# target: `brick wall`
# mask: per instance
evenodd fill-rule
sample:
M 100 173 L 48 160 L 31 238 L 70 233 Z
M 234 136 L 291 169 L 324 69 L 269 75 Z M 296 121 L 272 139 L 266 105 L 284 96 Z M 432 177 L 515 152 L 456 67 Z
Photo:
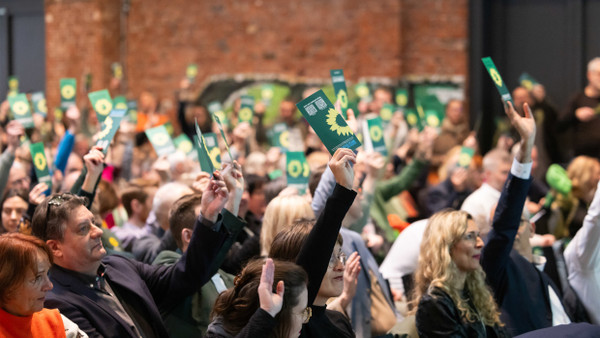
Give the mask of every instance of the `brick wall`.
M 123 28 L 126 47 L 121 54 L 119 39 L 121 0 L 46 0 L 47 68 L 48 101 L 50 105 L 58 103 L 58 78 L 63 77 L 77 77 L 79 81 L 86 70 L 93 73 L 93 90 L 108 87 L 111 63 L 120 59 L 124 64 L 129 96 L 137 96 L 144 90 L 149 90 L 161 97 L 169 96 L 178 85 L 188 63 L 197 63 L 199 67 L 198 81 L 202 81 L 211 75 L 243 73 L 275 73 L 293 76 L 327 78 L 331 68 L 344 68 L 347 79 L 354 81 L 362 77 L 386 77 L 397 78 L 409 75 L 467 75 L 467 43 L 468 5 L 466 0 L 334 0 L 326 1 L 314 0 L 292 1 L 258 0 L 248 1 L 226 0 L 152 0 L 131 0 L 127 23 Z

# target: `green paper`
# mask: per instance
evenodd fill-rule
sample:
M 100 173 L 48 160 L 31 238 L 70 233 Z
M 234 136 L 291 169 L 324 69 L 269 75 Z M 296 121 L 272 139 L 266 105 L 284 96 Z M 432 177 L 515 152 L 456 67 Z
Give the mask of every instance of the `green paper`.
M 365 147 L 381 154 L 385 157 L 388 155 L 387 148 L 385 143 L 383 125 L 381 117 L 376 117 L 371 119 L 366 120 L 366 122 L 368 133 L 365 130 Z
M 218 128 L 225 144 L 230 160 L 231 161 L 233 161 L 233 157 L 230 151 L 230 148 L 224 132 L 222 124 L 220 119 L 218 115 L 216 114 L 212 114 L 213 118 L 217 123 Z
M 19 91 L 19 81 L 17 77 L 15 76 L 9 76 L 8 81 L 8 92 L 7 97 L 12 97 L 17 95 Z
M 411 128 L 417 128 L 420 130 L 424 129 L 423 128 L 421 120 L 415 109 L 410 108 L 405 110 L 405 117 L 406 121 Z
M 192 142 L 186 134 L 182 134 L 172 140 L 177 150 L 189 155 L 193 152 L 194 148 Z
M 408 90 L 406 89 L 402 89 L 402 88 L 396 90 L 396 96 L 395 98 L 396 104 L 402 108 L 404 108 L 407 106 L 408 102 Z
M 268 133 L 269 135 L 270 142 L 273 147 L 279 147 L 283 151 L 288 151 L 290 144 L 289 137 L 289 133 L 288 126 L 284 123 L 276 123 Z
M 363 82 L 361 82 L 355 86 L 355 91 L 358 97 L 361 99 L 367 98 L 370 94 L 370 92 L 369 88 L 367 84 Z
M 27 99 L 26 94 L 18 94 L 12 97 L 8 97 L 8 101 L 15 120 L 19 121 L 23 126 L 25 128 L 32 128 L 34 125 L 32 116 L 30 110 L 30 105 Z
M 88 97 L 91 103 L 92 107 L 95 111 L 97 116 L 98 121 L 102 123 L 109 115 L 113 109 L 113 102 L 107 89 L 96 91 L 88 94 Z
M 203 135 L 207 150 L 209 158 L 210 158 L 214 168 L 218 170 L 222 169 L 221 153 L 218 142 L 216 134 L 212 133 L 204 133 Z
M 138 124 L 137 123 L 137 116 L 138 112 L 137 101 L 133 100 L 129 100 L 131 101 L 127 101 L 127 119 L 132 123 Z
M 379 113 L 380 116 L 382 121 L 386 124 L 390 122 L 392 118 L 395 111 L 395 109 L 394 105 L 387 103 L 385 103 L 382 107 Z
M 127 99 L 124 97 L 126 96 L 118 96 L 113 99 L 113 105 L 114 109 L 123 110 L 128 110 Z
M 164 124 L 156 127 L 145 130 L 147 136 L 154 148 L 156 152 L 159 157 L 164 155 L 166 156 L 175 152 L 176 149 L 168 132 Z
M 534 86 L 539 84 L 539 82 L 532 77 L 527 73 L 523 73 L 519 78 L 519 81 L 520 85 L 530 91 L 532 90 Z
M 328 150 L 332 156 L 338 148 L 348 148 L 354 150 L 361 145 L 358 139 L 339 112 L 334 109 L 333 105 L 322 90 L 320 90 L 296 104 L 297 107 L 314 130 Z
M 460 167 L 467 168 L 469 167 L 472 159 L 474 155 L 475 151 L 473 148 L 465 147 L 463 146 L 461 149 L 458 160 L 458 164 Z
M 52 179 L 49 173 L 48 163 L 45 154 L 44 147 L 42 142 L 37 142 L 39 143 L 30 144 L 30 151 L 32 158 L 32 160 L 37 178 L 40 183 L 45 182 L 48 186 L 50 190 L 52 186 Z
M 503 101 L 505 102 L 509 101 L 514 105 L 512 98 L 508 90 L 491 57 L 485 57 L 481 59 L 496 87 Z
M 61 108 L 66 109 L 75 104 L 76 96 L 76 79 L 72 78 L 61 78 L 60 81 L 61 106 Z
M 283 174 L 282 170 L 278 169 L 277 169 L 268 173 L 268 176 L 271 181 L 276 180 L 278 178 L 283 176 Z
M 287 186 L 295 188 L 299 191 L 300 196 L 304 194 L 308 185 L 309 178 L 310 174 L 310 169 L 303 152 L 286 152 L 286 168 Z
M 43 92 L 36 92 L 31 95 L 32 102 L 34 109 L 35 113 L 37 113 L 41 115 L 45 118 L 47 115 L 48 110 L 47 109 L 46 100 Z
M 552 164 L 548 169 L 546 175 L 546 180 L 548 184 L 551 188 L 564 195 L 568 195 L 572 188 L 572 183 L 567 174 L 566 170 L 558 164 Z
M 207 148 L 205 139 L 202 134 L 196 120 L 195 122 L 195 127 L 196 135 L 194 135 L 194 144 L 196 148 L 198 156 L 198 160 L 200 164 L 201 170 L 208 173 L 212 176 L 215 169 Z
M 194 82 L 196 77 L 198 73 L 198 68 L 196 64 L 189 64 L 186 69 L 186 76 L 189 82 L 192 83 Z
M 167 122 L 163 124 L 168 133 L 170 137 L 173 137 L 174 133 L 174 128 L 171 122 Z
M 342 115 L 344 119 L 347 119 L 347 111 L 349 103 L 348 94 L 344 76 L 342 69 L 337 69 L 335 70 L 330 70 L 330 73 L 335 93 L 336 97 L 336 101 L 339 101 Z
M 112 70 L 112 73 L 114 78 L 121 80 L 123 77 L 123 69 L 121 64 L 117 62 L 116 62 L 111 65 Z
M 238 115 L 238 120 L 240 123 L 243 122 L 248 122 L 251 126 L 252 124 L 254 104 L 254 98 L 251 96 L 247 95 L 243 95 L 242 97 L 241 95 L 241 102 L 240 109 Z
M 109 146 L 113 138 L 120 126 L 120 123 L 126 112 L 125 110 L 112 110 L 108 117 L 107 116 L 101 124 L 101 130 L 98 136 L 98 140 L 96 145 L 101 147 L 104 154 L 106 154 Z
M 208 104 L 208 110 L 211 114 L 212 115 L 217 115 L 222 123 L 226 126 L 229 126 L 229 122 L 227 118 L 220 102 L 216 101 L 213 101 Z
M 425 111 L 425 120 L 427 125 L 431 127 L 438 128 L 442 127 L 441 126 L 441 121 L 439 117 L 438 113 L 436 110 L 428 109 L 426 110 Z
M 63 117 L 64 117 L 64 113 L 62 109 L 58 107 L 55 107 L 53 114 L 54 114 L 54 120 L 57 121 L 62 121 Z
M 265 84 L 261 86 L 261 98 L 263 102 L 267 107 L 269 106 L 274 95 L 274 85 L 272 84 Z

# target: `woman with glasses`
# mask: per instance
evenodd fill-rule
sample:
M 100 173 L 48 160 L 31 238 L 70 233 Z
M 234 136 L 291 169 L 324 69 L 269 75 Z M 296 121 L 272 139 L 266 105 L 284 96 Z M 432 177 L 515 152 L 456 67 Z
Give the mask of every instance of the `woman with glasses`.
M 311 309 L 307 307 L 307 276 L 302 268 L 291 262 L 268 259 L 257 259 L 249 262 L 235 279 L 233 288 L 222 293 L 217 299 L 213 308 L 213 322 L 209 325 L 206 337 L 212 338 L 243 337 L 250 337 L 255 338 L 262 337 L 295 338 L 299 336 L 303 324 L 309 321 L 311 314 Z

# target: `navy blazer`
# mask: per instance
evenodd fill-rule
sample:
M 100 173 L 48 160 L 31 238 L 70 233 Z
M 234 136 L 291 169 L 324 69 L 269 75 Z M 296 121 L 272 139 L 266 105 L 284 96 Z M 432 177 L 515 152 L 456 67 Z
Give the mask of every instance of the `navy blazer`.
M 176 264 L 169 266 L 153 266 L 115 255 L 105 257 L 102 262 L 105 266 L 105 277 L 116 293 L 120 295 L 119 299 L 136 308 L 149 322 L 156 337 L 167 337 L 168 333 L 161 316 L 180 302 L 187 296 L 193 293 L 211 277 L 211 263 L 227 236 L 227 232 L 221 224 L 221 215 L 214 230 L 201 223 L 201 217 L 197 220 L 188 251 Z M 46 308 L 57 308 L 91 337 L 135 337 L 134 332 L 125 321 L 101 301 L 95 291 L 74 275 L 63 269 L 51 268 L 50 278 L 55 287 L 49 293 L 44 304 Z
M 487 280 L 493 291 L 495 299 L 501 310 L 501 319 L 513 336 L 534 330 L 552 326 L 552 314 L 549 297 L 548 286 L 553 287 L 557 295 L 561 294 L 546 275 L 519 254 L 512 249 L 520 223 L 521 216 L 531 179 L 525 180 L 509 174 L 497 206 L 488 240 L 482 251 L 481 264 L 486 274 Z

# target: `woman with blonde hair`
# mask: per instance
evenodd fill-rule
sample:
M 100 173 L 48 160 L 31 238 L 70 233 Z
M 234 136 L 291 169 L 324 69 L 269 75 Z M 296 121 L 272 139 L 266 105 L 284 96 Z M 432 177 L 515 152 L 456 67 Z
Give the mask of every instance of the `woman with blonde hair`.
M 305 198 L 297 195 L 285 196 L 280 195 L 272 200 L 266 207 L 260 236 L 261 256 L 267 256 L 273 240 L 278 233 L 290 225 L 296 220 L 305 218 L 314 219 L 314 214 L 310 205 Z
M 441 336 L 498 337 L 507 336 L 500 321 L 498 308 L 491 292 L 485 282 L 485 274 L 479 262 L 484 243 L 479 236 L 479 230 L 470 215 L 463 211 L 444 210 L 432 215 L 425 231 L 420 251 L 419 264 L 415 277 L 416 282 L 414 304 L 418 304 L 416 311 L 416 326 L 421 337 Z

